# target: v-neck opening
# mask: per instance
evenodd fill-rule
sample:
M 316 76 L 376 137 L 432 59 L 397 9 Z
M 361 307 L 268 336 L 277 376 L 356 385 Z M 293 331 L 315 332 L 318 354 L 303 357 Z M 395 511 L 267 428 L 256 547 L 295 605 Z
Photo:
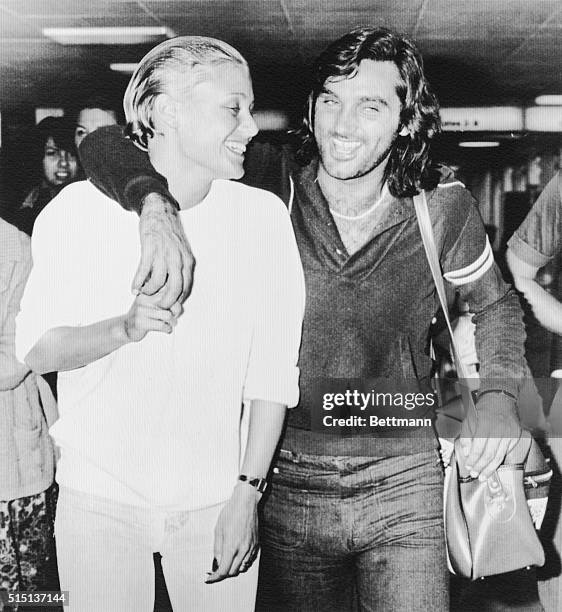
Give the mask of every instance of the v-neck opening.
M 293 206 L 292 215 L 300 215 L 304 228 L 314 239 L 315 244 L 318 239 L 326 253 L 330 253 L 325 263 L 334 271 L 345 276 L 351 280 L 355 279 L 357 271 L 355 264 L 377 248 L 376 241 L 381 235 L 397 225 L 405 222 L 415 214 L 411 200 L 390 196 L 389 209 L 386 214 L 373 230 L 367 241 L 354 253 L 350 254 L 343 241 L 335 220 L 330 210 L 329 204 L 316 180 L 315 181 L 319 161 L 315 160 L 295 174 L 295 193 L 295 201 L 299 206 Z M 373 261 L 369 269 L 376 267 L 377 263 Z M 363 269 L 363 265 L 357 267 Z

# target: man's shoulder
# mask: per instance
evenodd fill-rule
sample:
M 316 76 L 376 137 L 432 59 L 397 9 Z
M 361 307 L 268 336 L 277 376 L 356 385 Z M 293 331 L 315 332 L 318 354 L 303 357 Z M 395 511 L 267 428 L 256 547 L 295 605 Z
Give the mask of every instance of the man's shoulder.
M 429 194 L 428 200 L 430 208 L 438 208 L 441 214 L 449 216 L 465 216 L 473 205 L 475 201 L 472 195 L 463 182 L 457 177 L 452 169 L 444 165 L 436 167 L 439 174 L 439 179 L 435 187 Z
M 518 257 L 529 264 L 541 267 L 558 255 L 562 250 L 562 201 L 560 172 L 558 172 L 547 184 L 532 207 L 527 216 L 508 241 L 509 248 Z
M 562 178 L 559 170 L 550 180 L 540 194 L 532 208 L 536 210 L 540 210 L 542 215 L 549 216 L 554 223 L 555 218 L 559 220 L 561 216 L 560 212 L 562 209 Z
M 460 194 L 468 191 L 465 185 L 456 175 L 453 169 L 445 165 L 440 164 L 436 168 L 436 172 L 438 176 L 438 180 L 434 190 L 436 194 L 447 199 L 453 199 L 454 194 Z

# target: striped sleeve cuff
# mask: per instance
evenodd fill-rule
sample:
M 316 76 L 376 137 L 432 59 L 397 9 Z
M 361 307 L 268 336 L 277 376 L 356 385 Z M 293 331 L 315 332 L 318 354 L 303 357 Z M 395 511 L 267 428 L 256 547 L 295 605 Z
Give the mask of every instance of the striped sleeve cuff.
M 484 249 L 479 257 L 474 262 L 469 265 L 454 271 L 450 271 L 444 274 L 444 277 L 447 281 L 456 286 L 460 286 L 477 280 L 483 276 L 492 266 L 494 262 L 493 252 L 488 238 L 486 236 L 486 241 Z

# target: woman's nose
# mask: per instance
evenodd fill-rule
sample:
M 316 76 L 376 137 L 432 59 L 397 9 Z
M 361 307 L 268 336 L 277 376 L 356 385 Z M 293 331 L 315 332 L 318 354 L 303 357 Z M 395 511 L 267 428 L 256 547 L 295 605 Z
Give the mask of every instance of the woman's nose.
M 69 165 L 71 154 L 65 151 L 60 151 L 59 154 L 59 166 L 67 167 Z

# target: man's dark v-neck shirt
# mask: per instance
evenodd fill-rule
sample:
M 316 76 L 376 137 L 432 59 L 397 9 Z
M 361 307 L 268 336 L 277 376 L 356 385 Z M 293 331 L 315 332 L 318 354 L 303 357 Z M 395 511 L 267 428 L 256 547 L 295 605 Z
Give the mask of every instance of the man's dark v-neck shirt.
M 324 393 L 387 391 L 400 394 L 416 391 L 428 395 L 432 363 L 428 353 L 429 325 L 438 308 L 433 280 L 425 256 L 411 198 L 393 198 L 366 244 L 351 256 L 347 252 L 317 181 L 317 160 L 303 168 L 295 163 L 290 148 L 258 143 L 247 150 L 245 183 L 273 191 L 288 205 L 304 270 L 307 294 L 299 363 L 301 396 L 298 406 L 289 412 L 283 447 L 298 453 L 346 456 L 388 456 L 420 452 L 434 446 L 435 440 L 431 427 L 353 426 L 340 429 L 324 425 L 324 416 L 361 416 L 361 410 L 347 405 L 328 411 L 323 406 Z M 481 332 L 476 342 L 483 368 L 483 389 L 500 383 L 507 391 L 517 392 L 517 378 L 522 375 L 524 333 L 517 297 L 509 291 L 494 264 L 472 282 L 463 282 L 479 274 L 476 267 L 489 245 L 475 203 L 466 189 L 445 168 L 440 185 L 427 196 L 444 273 L 451 272 L 464 299 L 470 303 Z M 123 140 L 114 127 L 88 137 L 80 149 L 86 171 L 96 185 L 127 208 L 139 208 L 142 197 L 151 191 L 166 193 L 164 180 L 152 169 L 145 155 L 133 146 L 123 152 Z M 411 419 L 432 415 L 429 400 L 408 410 L 402 405 L 388 405 L 371 407 L 362 414 Z M 389 387 L 380 379 L 393 379 Z M 102 149 L 111 159 L 99 154 Z

